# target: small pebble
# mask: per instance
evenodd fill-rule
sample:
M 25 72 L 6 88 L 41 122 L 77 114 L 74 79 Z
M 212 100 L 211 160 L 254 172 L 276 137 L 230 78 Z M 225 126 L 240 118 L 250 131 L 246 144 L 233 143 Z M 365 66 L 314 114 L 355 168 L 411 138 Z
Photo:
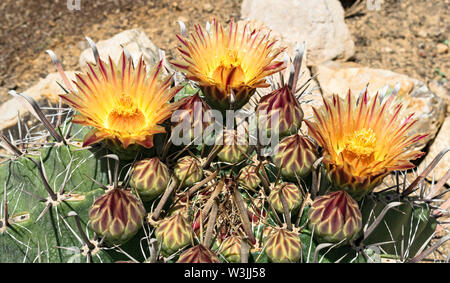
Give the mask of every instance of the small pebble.
M 427 53 L 423 50 L 421 48 L 418 53 L 420 57 L 425 58 L 427 57 Z
M 182 22 L 186 24 L 189 20 L 189 19 L 183 16 L 181 16 L 177 18 L 177 20 Z
M 423 29 L 420 29 L 417 33 L 418 36 L 424 38 L 426 38 L 428 35 L 427 31 Z
M 209 13 L 213 11 L 214 9 L 213 5 L 209 3 L 205 3 L 203 6 L 203 9 L 204 11 Z
M 448 45 L 441 43 L 440 43 L 436 45 L 436 52 L 439 54 L 443 54 L 448 52 Z

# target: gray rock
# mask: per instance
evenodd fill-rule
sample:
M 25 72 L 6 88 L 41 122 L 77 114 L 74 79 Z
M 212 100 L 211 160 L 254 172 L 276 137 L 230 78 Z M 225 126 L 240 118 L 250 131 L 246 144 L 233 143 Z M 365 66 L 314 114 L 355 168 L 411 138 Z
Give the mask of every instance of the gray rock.
M 337 58 L 347 59 L 354 55 L 354 45 L 349 31 L 344 21 L 344 11 L 339 0 L 244 0 L 242 4 L 241 13 L 241 17 L 246 20 L 257 20 L 262 22 L 275 32 L 280 34 L 284 42 L 288 44 L 290 54 L 295 48 L 296 42 L 300 43 L 306 40 L 308 48 L 307 56 L 307 64 L 312 65 Z

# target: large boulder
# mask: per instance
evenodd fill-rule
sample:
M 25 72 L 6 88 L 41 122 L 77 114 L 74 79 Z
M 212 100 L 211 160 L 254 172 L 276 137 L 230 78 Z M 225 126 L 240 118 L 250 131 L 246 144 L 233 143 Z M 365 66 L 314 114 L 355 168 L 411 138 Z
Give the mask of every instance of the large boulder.
M 308 49 L 307 55 L 308 57 L 307 64 L 312 65 L 338 58 L 347 59 L 354 55 L 354 45 L 349 31 L 344 21 L 344 11 L 339 0 L 244 0 L 242 4 L 241 13 L 241 17 L 245 20 L 257 20 L 262 22 L 275 32 L 281 35 L 283 41 L 287 43 L 290 53 L 292 54 L 296 44 L 306 41 Z
M 430 147 L 427 155 L 420 165 L 420 168 L 424 169 L 428 165 L 429 165 L 434 158 L 443 150 L 450 147 L 450 138 L 449 140 L 450 132 L 450 116 L 448 116 L 443 123 L 436 137 L 432 143 Z M 433 180 L 438 181 L 445 175 L 450 168 L 450 152 L 447 152 L 437 165 L 431 172 L 427 177 L 429 180 Z M 445 183 L 450 186 L 450 179 Z
M 313 67 L 311 72 L 316 76 L 323 95 L 328 97 L 335 93 L 344 98 L 350 89 L 354 96 L 358 96 L 368 83 L 368 92 L 371 97 L 387 85 L 392 90 L 398 82 L 400 85 L 400 89 L 395 102 L 403 104 L 403 110 L 400 117 L 404 118 L 414 112 L 414 118 L 418 120 L 410 130 L 408 134 L 413 135 L 420 133 L 425 133 L 429 134 L 428 136 L 417 143 L 414 148 L 421 149 L 425 147 L 428 142 L 434 138 L 444 120 L 446 111 L 446 105 L 444 100 L 429 90 L 427 86 L 422 82 L 404 75 L 387 70 L 379 69 L 373 69 L 349 62 L 334 62 L 330 61 Z
M 433 80 L 428 83 L 428 86 L 431 91 L 437 95 L 445 100 L 447 104 L 447 115 L 450 115 L 450 82 L 448 81 Z
M 149 65 L 154 65 L 160 61 L 159 53 L 159 48 L 152 42 L 141 28 L 137 28 L 121 32 L 108 39 L 96 42 L 96 45 L 101 59 L 107 60 L 110 55 L 113 61 L 114 62 L 118 62 L 123 51 L 123 46 L 130 53 L 136 66 L 141 55 L 142 55 L 145 62 Z M 92 50 L 88 48 L 81 53 L 79 61 L 81 69 L 87 67 L 87 62 L 95 62 Z
M 41 106 L 57 105 L 59 101 L 59 94 L 63 94 L 64 90 L 58 85 L 58 81 L 63 87 L 64 85 L 63 81 L 59 73 L 54 72 L 48 75 L 37 83 L 23 92 L 25 94 L 31 97 Z M 0 131 L 13 126 L 17 124 L 18 120 L 18 113 L 23 116 L 28 112 L 25 102 L 20 97 L 15 97 L 0 105 Z M 75 79 L 75 71 L 67 71 L 65 73 L 70 81 Z

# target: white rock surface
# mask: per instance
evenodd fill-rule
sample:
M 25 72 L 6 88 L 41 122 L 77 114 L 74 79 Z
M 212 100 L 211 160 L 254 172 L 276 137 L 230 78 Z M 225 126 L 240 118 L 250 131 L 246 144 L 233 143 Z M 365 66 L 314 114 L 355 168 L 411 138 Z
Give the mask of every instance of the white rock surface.
M 337 0 L 244 0 L 241 9 L 241 18 L 247 20 L 257 20 L 262 22 L 275 32 L 280 34 L 284 42 L 288 44 L 290 54 L 295 48 L 296 42 L 307 42 L 308 50 L 307 56 L 308 56 L 307 64 L 312 65 L 337 58 L 347 59 L 354 55 L 354 45 L 349 31 L 344 21 L 344 12 L 341 3 Z

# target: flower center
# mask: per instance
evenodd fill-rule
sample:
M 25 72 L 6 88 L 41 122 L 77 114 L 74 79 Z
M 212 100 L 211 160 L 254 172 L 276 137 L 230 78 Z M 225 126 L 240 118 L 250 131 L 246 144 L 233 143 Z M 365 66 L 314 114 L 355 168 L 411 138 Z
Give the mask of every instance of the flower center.
M 369 129 L 363 129 L 356 131 L 354 131 L 352 135 L 348 136 L 345 140 L 344 145 L 344 153 L 350 154 L 351 156 L 360 158 L 361 159 L 366 159 L 372 156 L 375 151 L 376 140 L 376 136 L 372 129 L 368 128 Z
M 106 128 L 123 133 L 134 133 L 140 130 L 145 127 L 146 123 L 146 119 L 144 115 L 138 107 L 134 103 L 130 96 L 126 94 L 122 94 L 115 104 L 113 108 L 107 117 L 105 124 Z
M 225 56 L 221 58 L 217 67 L 213 71 L 211 76 L 214 81 L 233 87 L 237 86 L 245 82 L 245 73 L 241 66 L 241 61 L 236 51 L 229 50 Z

